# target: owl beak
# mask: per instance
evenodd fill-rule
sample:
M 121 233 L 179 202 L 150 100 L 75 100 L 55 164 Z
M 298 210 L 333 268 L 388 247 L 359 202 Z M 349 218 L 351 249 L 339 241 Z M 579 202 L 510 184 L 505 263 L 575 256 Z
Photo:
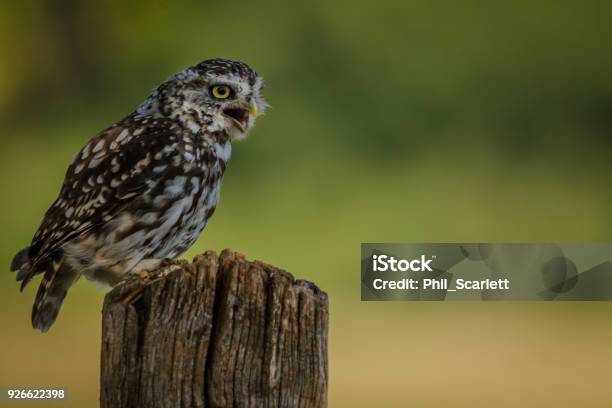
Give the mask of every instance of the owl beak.
M 227 117 L 231 118 L 236 126 L 243 132 L 245 131 L 248 125 L 249 119 L 249 115 L 254 119 L 257 117 L 258 113 L 257 105 L 255 103 L 251 103 L 246 109 L 240 108 L 229 108 L 224 110 L 223 112 Z
M 249 112 L 253 118 L 254 120 L 258 115 L 258 110 L 257 106 L 255 102 L 252 102 L 249 109 Z
M 249 112 L 248 110 L 239 108 L 233 108 L 229 109 L 226 109 L 223 111 L 226 116 L 232 119 L 233 123 L 242 131 L 244 132 L 248 124 Z

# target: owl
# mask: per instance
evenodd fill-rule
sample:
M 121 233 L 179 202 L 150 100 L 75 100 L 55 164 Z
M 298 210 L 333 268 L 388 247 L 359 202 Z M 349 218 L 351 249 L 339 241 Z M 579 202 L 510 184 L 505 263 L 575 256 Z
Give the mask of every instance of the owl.
M 218 205 L 222 179 L 231 154 L 231 143 L 246 137 L 258 116 L 265 108 L 262 78 L 245 63 L 222 59 L 209 59 L 179 72 L 162 84 L 133 112 L 117 123 L 100 132 L 79 151 L 68 168 L 59 196 L 47 211 L 29 246 L 17 253 L 11 265 L 22 290 L 38 273 L 43 275 L 32 309 L 32 326 L 45 333 L 54 322 L 69 288 L 82 276 L 97 283 L 111 287 L 121 281 L 126 275 L 154 268 L 163 260 L 179 257 L 197 240 Z

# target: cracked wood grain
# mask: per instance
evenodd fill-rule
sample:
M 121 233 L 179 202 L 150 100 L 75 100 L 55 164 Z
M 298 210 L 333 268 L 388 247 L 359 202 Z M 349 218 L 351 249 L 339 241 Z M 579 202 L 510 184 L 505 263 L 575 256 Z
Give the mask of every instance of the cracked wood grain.
M 211 251 L 196 257 L 193 262 L 179 261 L 164 265 L 157 270 L 128 278 L 108 293 L 104 301 L 101 364 L 101 408 L 177 407 L 326 407 L 328 368 L 327 352 L 328 310 L 327 295 L 310 282 L 295 279 L 287 272 L 258 261 L 251 262 L 235 252 L 224 250 L 220 256 Z

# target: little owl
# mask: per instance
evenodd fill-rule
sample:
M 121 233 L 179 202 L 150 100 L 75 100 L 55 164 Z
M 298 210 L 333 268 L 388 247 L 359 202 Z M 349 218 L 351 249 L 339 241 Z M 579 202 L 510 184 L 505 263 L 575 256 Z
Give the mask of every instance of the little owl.
M 35 275 L 44 273 L 32 310 L 32 326 L 44 332 L 54 323 L 68 290 L 82 275 L 91 280 L 109 286 L 116 285 L 126 274 L 154 268 L 165 258 L 176 258 L 186 251 L 198 238 L 218 204 L 222 178 L 231 153 L 231 142 L 246 137 L 258 114 L 263 112 L 266 105 L 262 95 L 263 79 L 247 65 L 241 62 L 219 59 L 210 59 L 179 72 L 161 85 L 133 112 L 124 119 L 102 131 L 85 145 L 70 164 L 58 197 L 47 211 L 29 246 L 19 252 L 12 261 L 11 270 L 16 272 L 22 290 Z

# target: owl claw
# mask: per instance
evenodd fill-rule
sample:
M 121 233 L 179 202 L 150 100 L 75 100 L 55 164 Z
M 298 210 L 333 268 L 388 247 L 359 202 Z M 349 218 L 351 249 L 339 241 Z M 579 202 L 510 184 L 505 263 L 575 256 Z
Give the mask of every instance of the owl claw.
M 173 259 L 169 258 L 165 258 L 161 260 L 159 264 L 159 267 L 163 268 L 166 267 L 173 265 L 175 262 Z

